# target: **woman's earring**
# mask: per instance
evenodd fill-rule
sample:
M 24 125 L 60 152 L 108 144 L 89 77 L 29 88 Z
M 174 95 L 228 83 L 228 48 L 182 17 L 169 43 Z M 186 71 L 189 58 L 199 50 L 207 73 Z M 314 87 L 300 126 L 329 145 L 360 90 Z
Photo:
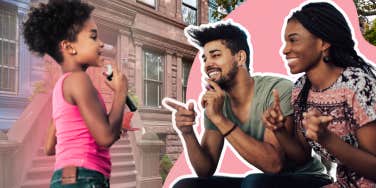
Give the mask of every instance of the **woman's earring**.
M 325 56 L 324 55 L 323 60 L 325 63 L 329 63 L 331 60 L 329 56 Z

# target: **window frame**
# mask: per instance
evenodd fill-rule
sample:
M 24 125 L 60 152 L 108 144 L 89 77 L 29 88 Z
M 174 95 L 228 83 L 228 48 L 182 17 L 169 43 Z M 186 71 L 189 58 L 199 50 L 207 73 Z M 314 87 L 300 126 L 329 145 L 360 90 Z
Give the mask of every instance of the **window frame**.
M 151 49 L 145 48 L 142 53 L 143 57 L 143 106 L 155 108 L 162 108 L 162 100 L 165 94 L 165 83 L 167 78 L 165 77 L 166 71 L 166 58 L 164 53 L 160 51 Z M 161 80 L 148 79 L 147 71 L 148 65 L 146 55 L 147 57 L 147 53 L 149 53 L 153 55 L 161 56 L 161 60 L 160 64 L 162 65 L 158 65 L 162 70 L 163 71 L 160 75 L 158 70 L 158 76 Z M 159 84 L 159 89 L 160 91 L 156 93 L 160 96 L 157 97 L 157 105 L 151 105 L 149 101 L 146 99 L 148 99 L 147 92 L 147 82 L 155 83 Z
M 187 25 L 199 25 L 199 2 L 201 1 L 197 0 L 196 1 L 196 7 L 192 7 L 192 6 L 186 3 L 185 4 L 183 0 L 181 0 L 181 14 L 182 22 Z M 188 8 L 189 9 L 194 10 L 196 13 L 195 19 L 195 23 L 193 24 L 185 22 L 183 12 L 183 8 L 184 6 Z
M 136 0 L 137 2 L 150 7 L 156 9 L 157 8 L 158 0 L 154 0 L 154 5 L 152 5 L 146 2 L 148 0 Z
M 8 73 L 7 82 L 8 85 L 13 84 L 13 90 L 6 90 L 6 89 L 2 87 L 2 82 L 0 79 L 0 94 L 13 95 L 18 95 L 19 91 L 19 63 L 20 65 L 19 58 L 19 26 L 20 20 L 19 16 L 18 7 L 15 5 L 4 2 L 0 3 L 1 14 L 5 16 L 14 16 L 15 23 L 13 23 L 14 28 L 15 30 L 14 39 L 10 39 L 9 36 L 0 36 L 0 41 L 1 41 L 0 45 L 3 46 L 4 43 L 7 44 L 7 50 L 9 50 L 10 50 L 10 44 L 14 44 L 14 65 L 10 66 L 9 57 L 9 51 L 8 52 L 7 56 L 4 55 L 4 48 L 1 48 L 1 54 L 0 59 L 1 59 L 0 63 L 0 67 L 6 69 Z M 10 70 L 14 70 L 14 76 L 13 83 L 8 83 L 10 82 L 9 75 Z M 8 18 L 8 24 L 5 28 L 9 29 L 10 21 L 13 18 Z M 3 63 L 7 60 L 7 64 Z M 11 33 L 11 31 L 7 32 Z M 2 20 L 1 18 L 0 23 Z
M 182 66 L 181 79 L 182 93 L 181 98 L 182 96 L 182 100 L 185 104 L 186 100 L 187 88 L 188 86 L 189 74 L 191 70 L 193 64 L 193 60 L 191 60 L 183 58 L 182 61 Z M 187 74 L 186 76 L 185 73 L 185 69 L 188 68 Z M 185 75 L 186 77 L 186 84 L 184 84 L 185 79 Z

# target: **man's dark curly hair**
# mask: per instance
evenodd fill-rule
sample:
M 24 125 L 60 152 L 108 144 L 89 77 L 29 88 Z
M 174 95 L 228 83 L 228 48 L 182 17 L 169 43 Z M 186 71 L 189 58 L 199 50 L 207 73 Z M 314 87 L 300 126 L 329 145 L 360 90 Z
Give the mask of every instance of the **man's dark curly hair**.
M 30 50 L 36 52 L 41 56 L 47 54 L 54 58 L 59 64 L 63 62 L 63 56 L 60 50 L 59 43 L 64 40 L 67 40 L 72 42 L 76 40 L 77 35 L 82 29 L 85 22 L 89 19 L 94 7 L 85 3 L 83 3 L 79 0 L 52 0 L 47 4 L 39 4 L 39 7 L 35 7 L 31 9 L 28 15 L 28 20 L 23 25 L 23 32 L 26 44 L 28 45 Z
M 250 68 L 249 66 L 250 62 L 250 51 L 249 47 L 246 33 L 242 29 L 237 26 L 230 23 L 222 23 L 214 26 L 197 26 L 189 27 L 185 30 L 191 41 L 197 44 L 201 47 L 205 46 L 206 43 L 216 40 L 223 40 L 225 46 L 231 50 L 232 55 L 233 55 L 243 49 L 246 53 L 246 65 L 248 72 Z

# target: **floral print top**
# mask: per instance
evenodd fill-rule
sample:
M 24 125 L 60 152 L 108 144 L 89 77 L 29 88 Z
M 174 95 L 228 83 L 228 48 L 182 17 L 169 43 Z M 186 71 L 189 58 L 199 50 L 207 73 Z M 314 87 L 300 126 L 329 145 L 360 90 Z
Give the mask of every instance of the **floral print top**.
M 333 119 L 328 126 L 328 130 L 334 133 L 347 143 L 358 149 L 358 142 L 356 136 L 356 130 L 366 124 L 376 120 L 376 80 L 371 76 L 367 74 L 360 68 L 349 67 L 344 70 L 335 83 L 328 88 L 320 91 L 310 89 L 308 96 L 306 109 L 315 108 L 320 111 L 322 115 L 331 115 Z M 336 157 L 332 155 L 318 143 L 306 138 L 307 141 L 314 151 L 325 159 L 337 163 L 337 181 L 328 187 L 376 187 L 376 183 L 374 181 L 364 178 L 341 163 Z M 292 96 L 292 102 L 294 109 L 295 122 L 299 130 L 305 135 L 305 130 L 302 124 L 302 111 L 298 105 L 297 100 L 299 94 L 307 78 L 305 74 L 294 85 Z

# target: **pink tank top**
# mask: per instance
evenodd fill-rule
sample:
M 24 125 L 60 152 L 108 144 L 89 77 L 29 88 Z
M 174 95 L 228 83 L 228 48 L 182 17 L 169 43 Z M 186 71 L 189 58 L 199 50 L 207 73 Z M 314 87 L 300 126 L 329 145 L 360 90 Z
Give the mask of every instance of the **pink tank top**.
M 71 165 L 82 167 L 100 172 L 107 177 L 110 177 L 111 169 L 111 163 L 109 149 L 101 146 L 97 145 L 93 137 L 90 133 L 82 116 L 79 111 L 78 106 L 70 104 L 64 99 L 63 92 L 63 83 L 66 77 L 67 77 L 72 73 L 66 73 L 60 77 L 55 86 L 53 92 L 53 117 L 56 127 L 56 135 L 57 139 L 56 152 L 55 170 Z M 105 109 L 105 105 L 102 96 L 98 93 L 99 98 Z

